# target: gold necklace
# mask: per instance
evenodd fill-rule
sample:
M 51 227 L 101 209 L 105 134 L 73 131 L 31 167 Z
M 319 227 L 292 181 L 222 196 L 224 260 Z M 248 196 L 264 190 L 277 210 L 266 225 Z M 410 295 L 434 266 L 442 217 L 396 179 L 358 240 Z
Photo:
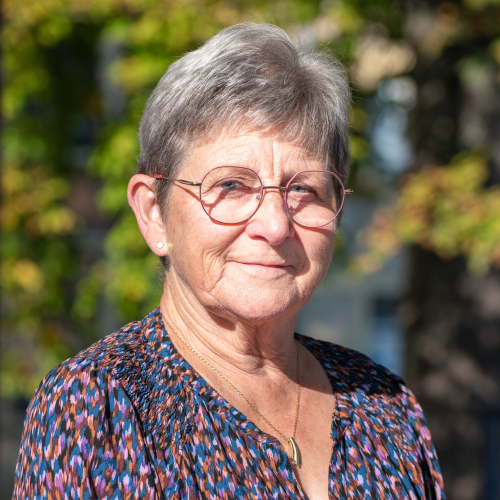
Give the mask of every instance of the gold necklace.
M 165 323 L 176 335 L 185 346 L 206 365 L 220 377 L 246 402 L 249 407 L 277 433 L 286 441 L 290 444 L 292 459 L 297 467 L 301 468 L 301 460 L 299 450 L 295 438 L 298 416 L 300 397 L 300 389 L 301 389 L 299 376 L 300 372 L 299 357 L 299 353 L 297 349 L 297 393 L 295 414 L 293 434 L 289 439 L 273 425 L 241 392 L 238 388 L 233 385 L 223 374 L 186 342 L 182 336 L 170 325 L 162 314 Z

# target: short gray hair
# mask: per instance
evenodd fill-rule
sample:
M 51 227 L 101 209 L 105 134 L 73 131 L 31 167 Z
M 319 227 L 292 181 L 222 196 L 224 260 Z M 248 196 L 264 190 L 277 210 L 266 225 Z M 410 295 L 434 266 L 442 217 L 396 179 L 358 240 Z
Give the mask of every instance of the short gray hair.
M 337 60 L 326 54 L 296 49 L 289 36 L 275 25 L 246 23 L 232 26 L 221 31 L 196 50 L 185 55 L 170 66 L 150 96 L 141 120 L 139 135 L 141 150 L 137 173 L 150 175 L 154 173 L 175 178 L 192 147 L 212 133 L 243 126 L 252 130 L 271 130 L 279 135 L 282 140 L 296 143 L 303 147 L 313 156 L 323 161 L 326 169 L 334 171 L 346 182 L 350 163 L 348 132 L 348 110 L 350 102 L 350 91 L 345 71 Z M 165 213 L 170 183 L 160 182 L 157 194 L 161 209 Z

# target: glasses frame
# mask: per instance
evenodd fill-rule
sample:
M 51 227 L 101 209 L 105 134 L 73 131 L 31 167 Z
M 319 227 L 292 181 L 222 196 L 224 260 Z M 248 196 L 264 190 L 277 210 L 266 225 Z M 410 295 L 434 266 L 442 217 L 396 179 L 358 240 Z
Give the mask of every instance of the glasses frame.
M 345 196 L 349 194 L 353 194 L 353 190 L 346 189 L 340 177 L 334 172 L 327 170 L 302 170 L 293 175 L 285 187 L 272 185 L 264 186 L 260 176 L 254 170 L 247 167 L 243 167 L 231 165 L 221 165 L 214 168 L 208 171 L 200 182 L 193 182 L 186 180 L 167 177 L 160 174 L 154 174 L 150 175 L 157 180 L 168 180 L 181 183 L 188 186 L 199 187 L 198 196 L 201 205 L 204 211 L 211 220 L 218 223 L 226 225 L 238 225 L 250 220 L 260 207 L 264 198 L 264 190 L 269 189 L 276 189 L 281 192 L 285 205 L 288 217 L 296 224 L 305 228 L 317 228 L 326 226 L 335 220 L 342 211 L 345 201 Z M 201 187 L 206 177 L 210 175 L 215 170 L 221 168 L 232 168 L 246 169 L 255 174 L 261 185 L 259 202 L 255 209 L 250 216 L 243 220 L 238 222 L 225 222 L 217 220 L 208 213 L 203 204 L 201 193 Z M 296 221 L 290 214 L 287 198 L 287 194 L 288 188 L 294 179 L 299 175 L 308 172 L 324 172 L 332 175 L 336 177 L 342 187 L 343 195 L 341 205 L 334 218 L 328 222 L 319 226 L 306 226 Z

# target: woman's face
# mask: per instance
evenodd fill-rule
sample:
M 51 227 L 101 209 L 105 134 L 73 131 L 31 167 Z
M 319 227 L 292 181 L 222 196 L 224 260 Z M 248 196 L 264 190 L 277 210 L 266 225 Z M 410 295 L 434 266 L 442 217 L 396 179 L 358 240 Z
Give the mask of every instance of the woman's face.
M 258 211 L 247 221 L 237 225 L 225 225 L 213 222 L 204 211 L 200 203 L 197 188 L 176 183 L 172 188 L 164 226 L 171 264 L 167 286 L 171 279 L 179 279 L 183 289 L 193 296 L 202 306 L 215 313 L 244 321 L 257 322 L 293 315 L 306 303 L 324 275 L 333 251 L 335 221 L 322 228 L 311 229 L 298 226 L 289 219 L 282 196 L 278 190 L 267 190 Z M 324 169 L 322 162 L 308 157 L 304 149 L 289 143 L 281 142 L 271 134 L 249 133 L 223 135 L 212 141 L 195 148 L 177 177 L 194 182 L 200 182 L 206 173 L 215 167 L 231 165 L 251 168 L 258 174 L 264 185 L 283 186 L 297 172 L 308 169 Z

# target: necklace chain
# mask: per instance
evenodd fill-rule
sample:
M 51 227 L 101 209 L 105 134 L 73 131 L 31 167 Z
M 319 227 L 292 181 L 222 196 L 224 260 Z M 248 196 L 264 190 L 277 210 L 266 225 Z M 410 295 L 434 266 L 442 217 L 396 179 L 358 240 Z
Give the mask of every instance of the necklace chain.
M 184 339 L 168 322 L 163 315 L 163 319 L 166 324 L 176 335 L 183 344 L 198 358 L 221 378 L 246 402 L 248 406 L 278 434 L 286 441 L 290 443 L 292 447 L 292 451 L 294 451 L 293 447 L 296 431 L 300 398 L 300 392 L 301 388 L 300 381 L 300 368 L 299 353 L 297 348 L 297 392 L 295 413 L 293 433 L 292 437 L 288 438 L 267 419 L 248 399 L 234 384 L 211 363 L 187 343 Z M 296 464 L 300 466 L 296 460 Z M 293 444 L 289 441 L 292 440 Z

